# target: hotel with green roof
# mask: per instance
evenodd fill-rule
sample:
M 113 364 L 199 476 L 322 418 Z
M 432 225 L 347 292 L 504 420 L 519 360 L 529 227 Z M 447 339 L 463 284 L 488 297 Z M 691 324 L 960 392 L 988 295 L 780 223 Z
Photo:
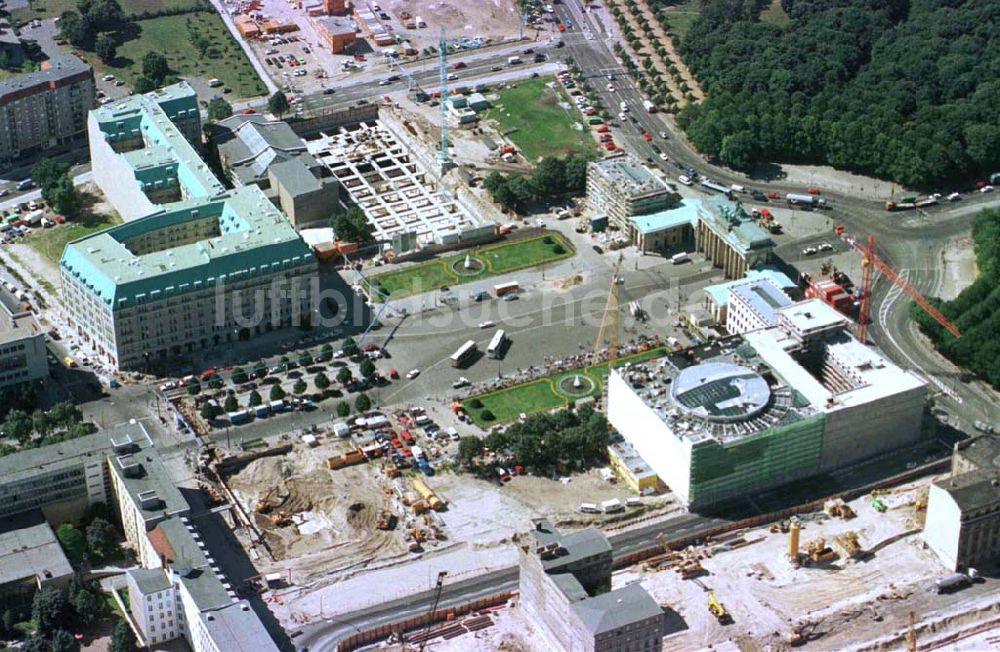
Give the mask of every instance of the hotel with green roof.
M 294 325 L 311 311 L 308 288 L 318 272 L 316 258 L 288 220 L 255 185 L 228 190 L 212 173 L 192 144 L 199 142 L 201 129 L 197 95 L 185 82 L 114 102 L 90 112 L 88 127 L 94 180 L 126 222 L 67 244 L 60 263 L 66 312 L 79 335 L 90 342 L 103 360 L 119 369 L 136 369 L 166 359 L 244 339 L 272 329 Z

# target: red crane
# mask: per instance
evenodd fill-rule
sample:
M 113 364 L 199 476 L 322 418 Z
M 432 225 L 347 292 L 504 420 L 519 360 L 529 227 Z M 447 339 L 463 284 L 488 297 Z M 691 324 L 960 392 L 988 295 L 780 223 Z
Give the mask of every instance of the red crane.
M 857 338 L 862 342 L 866 342 L 867 326 L 870 316 L 871 295 L 873 282 L 873 270 L 876 268 L 893 283 L 909 296 L 928 314 L 956 338 L 961 336 L 960 330 L 935 307 L 914 287 L 909 282 L 902 278 L 886 263 L 877 257 L 874 251 L 874 237 L 869 234 L 866 244 L 862 245 L 846 232 L 843 225 L 837 225 L 834 232 L 862 256 L 862 288 L 856 333 Z

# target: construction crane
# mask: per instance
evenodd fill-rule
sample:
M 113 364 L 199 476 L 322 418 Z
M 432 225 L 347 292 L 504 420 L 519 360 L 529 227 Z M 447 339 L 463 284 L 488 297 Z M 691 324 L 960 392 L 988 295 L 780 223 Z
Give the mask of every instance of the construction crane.
M 445 36 L 445 30 L 442 25 L 440 32 L 439 47 L 439 72 L 440 94 L 440 118 L 441 140 L 439 158 L 441 164 L 442 172 L 446 170 L 449 160 L 448 147 L 447 104 L 448 95 L 447 82 L 447 42 Z
M 867 326 L 870 317 L 871 299 L 874 269 L 877 269 L 895 285 L 908 295 L 929 315 L 956 338 L 961 336 L 960 330 L 935 307 L 911 284 L 898 274 L 874 253 L 874 237 L 869 235 L 864 246 L 846 232 L 843 225 L 837 225 L 834 232 L 862 256 L 862 279 L 860 305 L 857 323 L 856 336 L 862 342 L 866 342 Z
M 430 618 L 424 632 L 422 641 L 419 648 L 419 652 L 423 652 L 426 645 L 428 636 L 431 626 L 433 623 L 433 615 L 436 611 L 439 604 L 441 594 L 443 586 L 444 579 L 447 574 L 447 571 L 440 571 L 438 574 L 435 589 L 435 596 L 433 604 L 429 613 Z
M 716 598 L 713 591 L 709 591 L 708 596 L 707 607 L 710 612 L 717 620 L 720 624 L 725 625 L 732 622 L 732 618 L 728 611 L 725 608 Z
M 609 373 L 613 368 L 617 358 L 619 345 L 620 297 L 620 287 L 622 283 L 622 279 L 619 274 L 623 258 L 620 254 L 618 260 L 613 271 L 608 297 L 595 343 L 592 356 L 592 364 L 597 364 L 607 335 L 608 341 L 608 354 L 607 359 Z

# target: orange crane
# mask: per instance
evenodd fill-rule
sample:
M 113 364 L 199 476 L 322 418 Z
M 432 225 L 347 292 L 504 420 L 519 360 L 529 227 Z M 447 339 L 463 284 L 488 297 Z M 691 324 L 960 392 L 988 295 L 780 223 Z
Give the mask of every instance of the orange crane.
M 862 256 L 862 291 L 857 324 L 856 337 L 862 342 L 866 342 L 867 326 L 870 315 L 871 294 L 873 282 L 873 272 L 876 268 L 895 285 L 908 295 L 927 313 L 956 338 L 961 336 L 960 330 L 935 307 L 914 287 L 909 282 L 902 278 L 886 263 L 877 257 L 874 251 L 874 237 L 869 234 L 865 246 L 846 233 L 843 225 L 837 225 L 833 231 Z

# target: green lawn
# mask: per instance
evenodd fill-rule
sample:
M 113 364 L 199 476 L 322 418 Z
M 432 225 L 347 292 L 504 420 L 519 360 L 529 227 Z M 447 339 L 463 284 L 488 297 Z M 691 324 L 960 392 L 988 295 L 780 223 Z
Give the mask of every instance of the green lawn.
M 470 251 L 465 251 L 398 270 L 369 277 L 369 281 L 377 285 L 381 291 L 393 298 L 399 298 L 446 286 L 456 285 L 573 256 L 573 247 L 558 233 L 552 232 L 534 238 L 492 245 Z M 468 254 L 483 262 L 484 268 L 478 273 L 460 276 L 453 271 L 456 264 L 461 265 Z
M 607 364 L 603 363 L 598 365 L 567 371 L 551 377 L 543 378 L 493 392 L 468 398 L 463 403 L 463 407 L 476 424 L 484 428 L 514 420 L 522 413 L 529 414 L 550 410 L 568 405 L 572 399 L 557 390 L 564 378 L 580 375 L 590 379 L 593 383 L 591 391 L 573 398 L 578 399 L 600 394 L 603 390 L 604 378 L 607 372 Z M 632 362 L 640 362 L 662 356 L 668 349 L 660 347 L 619 359 L 616 363 L 616 367 Z M 482 415 L 485 410 L 492 412 L 495 419 L 488 421 L 483 419 Z M 483 405 L 478 408 L 471 408 L 469 402 L 477 398 Z
M 698 17 L 700 13 L 699 0 L 688 0 L 687 2 L 666 8 L 665 11 L 668 16 L 668 26 L 670 31 L 674 38 L 675 45 L 679 46 L 695 21 Z
M 77 11 L 77 0 L 29 0 L 30 7 L 18 9 L 12 12 L 14 18 L 24 21 L 36 18 L 43 19 L 58 16 L 65 11 Z M 190 7 L 199 4 L 194 0 L 119 0 L 125 14 L 133 14 L 141 12 L 152 12 L 179 7 Z
M 791 20 L 781 6 L 781 0 L 772 0 L 771 5 L 760 13 L 760 21 L 767 22 L 780 26 L 784 26 L 790 24 Z
M 588 153 L 596 150 L 596 144 L 588 127 L 578 130 L 573 128 L 574 123 L 584 123 L 583 117 L 574 107 L 564 108 L 559 102 L 569 103 L 564 95 L 548 87 L 552 78 L 541 78 L 517 82 L 514 87 L 498 91 L 499 98 L 486 114 L 486 118 L 496 121 L 500 132 L 506 134 L 528 160 L 533 161 L 545 155 L 561 156 L 573 153 Z
M 95 215 L 86 218 L 81 222 L 67 222 L 49 229 L 37 229 L 31 234 L 25 238 L 24 242 L 29 245 L 54 264 L 57 264 L 67 243 L 121 222 L 117 216 L 101 215 Z
M 266 89 L 238 44 L 233 39 L 218 14 L 208 11 L 136 21 L 138 36 L 119 45 L 116 61 L 109 67 L 91 53 L 86 53 L 86 59 L 95 69 L 95 75 L 99 77 L 108 72 L 130 84 L 141 72 L 141 61 L 146 52 L 155 51 L 165 55 L 172 72 L 181 77 L 217 78 L 233 90 L 233 98 L 258 96 L 265 93 Z M 204 57 L 193 47 L 190 36 L 196 33 L 204 34 L 213 45 Z

